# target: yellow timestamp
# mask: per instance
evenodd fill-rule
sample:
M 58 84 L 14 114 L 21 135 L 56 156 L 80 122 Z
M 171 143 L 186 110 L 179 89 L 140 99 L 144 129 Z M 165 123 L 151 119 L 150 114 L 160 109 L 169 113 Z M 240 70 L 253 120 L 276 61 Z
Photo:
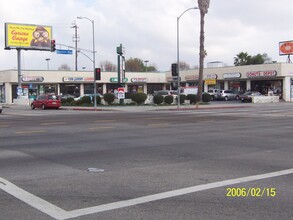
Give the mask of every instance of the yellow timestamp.
M 226 191 L 226 196 L 229 197 L 274 197 L 277 195 L 277 191 L 276 188 L 268 188 L 264 187 L 266 188 L 227 188 Z

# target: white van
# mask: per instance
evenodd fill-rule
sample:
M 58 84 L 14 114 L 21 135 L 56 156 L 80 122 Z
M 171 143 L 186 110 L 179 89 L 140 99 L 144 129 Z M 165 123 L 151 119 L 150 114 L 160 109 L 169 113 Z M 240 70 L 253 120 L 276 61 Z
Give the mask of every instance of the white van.
M 180 90 L 180 94 L 188 95 L 191 94 L 197 95 L 198 91 L 198 87 L 196 86 L 192 86 L 194 87 L 181 87 Z

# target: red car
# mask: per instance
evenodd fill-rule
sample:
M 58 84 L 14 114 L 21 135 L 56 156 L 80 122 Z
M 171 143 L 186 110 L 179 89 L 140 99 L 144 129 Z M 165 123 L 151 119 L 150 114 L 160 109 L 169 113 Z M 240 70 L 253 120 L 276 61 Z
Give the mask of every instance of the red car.
M 57 96 L 53 95 L 39 95 L 31 104 L 31 109 L 40 108 L 44 109 L 49 108 L 53 108 L 58 109 L 61 105 L 61 103 Z

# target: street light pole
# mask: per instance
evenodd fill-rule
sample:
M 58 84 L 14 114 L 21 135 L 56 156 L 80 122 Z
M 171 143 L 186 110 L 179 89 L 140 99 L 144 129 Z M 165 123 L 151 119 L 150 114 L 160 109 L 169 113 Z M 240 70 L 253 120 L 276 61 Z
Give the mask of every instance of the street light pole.
M 177 16 L 177 62 L 178 72 L 178 76 L 177 81 L 178 87 L 177 92 L 178 90 L 178 108 L 180 108 L 180 79 L 179 75 L 180 77 L 179 71 L 180 73 L 179 60 L 179 20 L 183 15 L 184 14 L 188 11 L 194 9 L 198 9 L 198 7 L 191 7 L 193 8 L 189 8 L 184 11 L 178 18 Z
M 46 58 L 45 60 L 47 61 L 47 70 L 49 70 L 49 64 L 50 58 Z
M 95 37 L 94 32 L 95 34 L 94 29 L 94 20 L 92 20 L 86 17 L 77 17 L 77 19 L 85 19 L 89 20 L 92 24 L 92 28 L 93 36 L 92 34 L 93 40 L 93 51 L 92 49 L 93 57 L 93 61 L 92 59 L 93 65 L 93 69 L 94 85 L 94 109 L 96 112 L 97 105 L 96 100 L 97 102 L 96 91 L 97 86 L 96 88 L 95 70 Z

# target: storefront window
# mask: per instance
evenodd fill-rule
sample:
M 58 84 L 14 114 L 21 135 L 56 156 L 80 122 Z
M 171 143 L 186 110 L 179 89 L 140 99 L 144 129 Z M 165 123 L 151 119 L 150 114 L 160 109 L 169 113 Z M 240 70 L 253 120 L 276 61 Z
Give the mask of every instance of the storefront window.
M 147 94 L 152 94 L 156 91 L 163 90 L 163 84 L 148 84 L 147 87 Z
M 0 85 L 0 103 L 4 103 L 5 101 L 5 85 L 3 84 L 4 85 Z
M 128 85 L 128 92 L 131 93 L 143 93 L 144 92 L 143 85 Z

